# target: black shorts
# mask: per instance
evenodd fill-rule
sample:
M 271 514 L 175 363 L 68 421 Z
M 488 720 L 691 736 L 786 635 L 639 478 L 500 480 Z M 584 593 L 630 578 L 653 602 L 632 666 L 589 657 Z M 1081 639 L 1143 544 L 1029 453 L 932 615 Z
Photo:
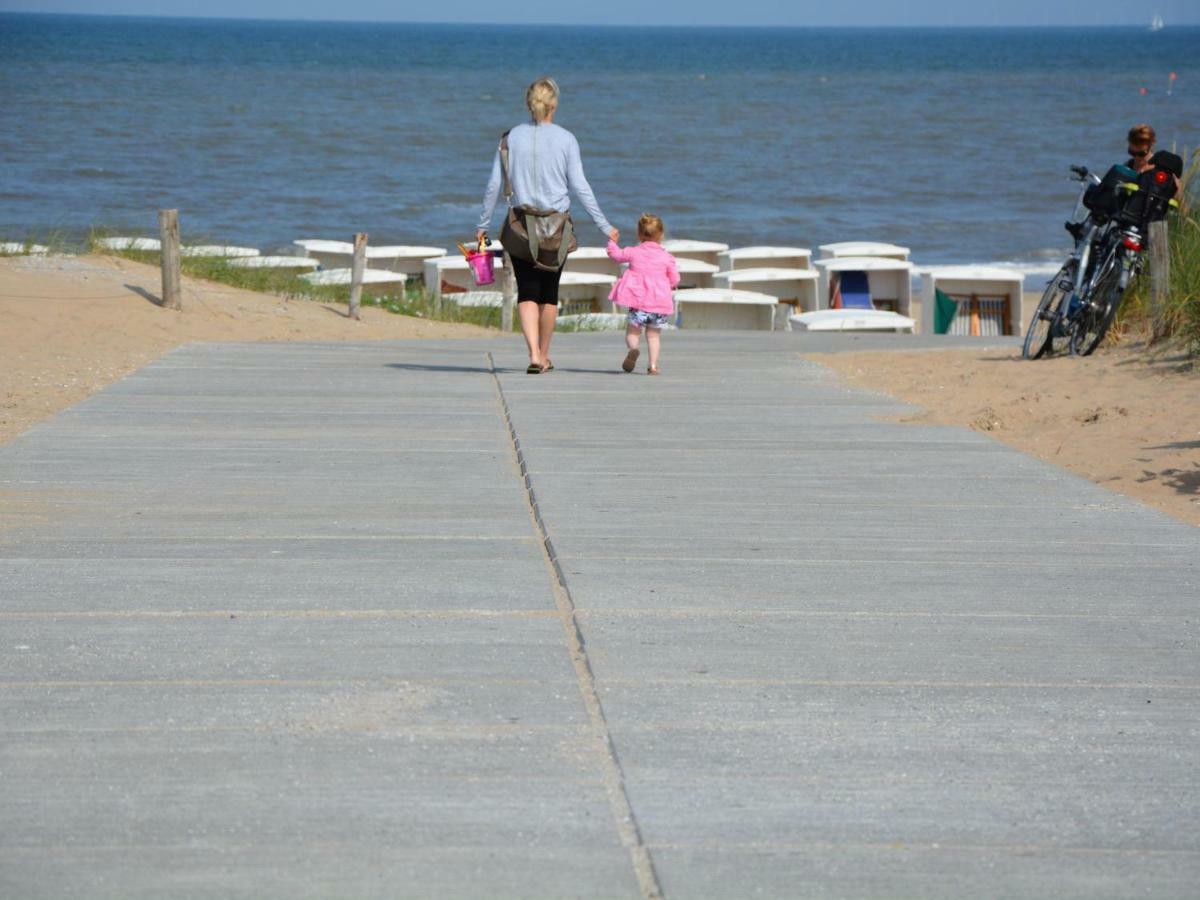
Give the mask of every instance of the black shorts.
M 510 256 L 517 284 L 517 303 L 528 301 L 543 305 L 557 305 L 559 282 L 562 271 L 561 267 L 556 271 L 546 271 L 538 268 L 531 262 Z

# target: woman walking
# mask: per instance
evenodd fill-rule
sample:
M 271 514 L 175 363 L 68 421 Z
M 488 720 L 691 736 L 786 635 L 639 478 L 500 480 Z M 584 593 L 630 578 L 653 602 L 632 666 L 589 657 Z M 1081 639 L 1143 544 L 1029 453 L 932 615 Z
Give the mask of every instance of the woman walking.
M 619 241 L 619 233 L 604 217 L 583 172 L 578 142 L 572 133 L 553 122 L 559 99 L 559 90 L 553 79 L 544 77 L 532 83 L 526 91 L 526 102 L 532 121 L 512 128 L 506 135 L 513 205 L 534 207 L 566 213 L 570 206 L 570 194 L 574 193 L 601 232 L 610 240 Z M 558 288 L 562 266 L 552 272 L 539 268 L 533 263 L 510 255 L 517 284 L 517 311 L 529 354 L 528 374 L 538 374 L 553 370 L 549 349 L 557 318 Z M 497 150 L 477 229 L 477 237 L 482 240 L 489 229 L 502 184 L 501 153 Z

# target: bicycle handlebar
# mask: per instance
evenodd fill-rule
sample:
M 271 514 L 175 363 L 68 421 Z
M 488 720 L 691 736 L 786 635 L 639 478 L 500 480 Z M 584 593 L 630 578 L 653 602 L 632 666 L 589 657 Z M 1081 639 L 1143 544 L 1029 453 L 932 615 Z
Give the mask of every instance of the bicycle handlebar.
M 1071 165 L 1070 170 L 1081 179 L 1086 178 L 1089 173 L 1087 167 Z

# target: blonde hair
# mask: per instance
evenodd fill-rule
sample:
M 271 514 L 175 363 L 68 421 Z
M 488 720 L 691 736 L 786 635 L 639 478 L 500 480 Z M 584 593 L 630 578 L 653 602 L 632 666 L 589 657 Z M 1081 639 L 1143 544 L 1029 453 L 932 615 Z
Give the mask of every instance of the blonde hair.
M 535 80 L 528 88 L 526 92 L 526 104 L 533 118 L 537 122 L 545 121 L 557 108 L 559 96 L 559 89 L 553 78 L 547 76 Z
M 640 240 L 649 240 L 660 241 L 664 233 L 664 225 L 662 219 L 655 215 L 648 213 L 643 213 L 638 221 L 637 228 L 637 233 Z
M 1151 147 L 1155 144 L 1156 138 L 1156 134 L 1153 128 L 1147 124 L 1139 124 L 1132 127 L 1128 133 L 1128 144 L 1137 147 Z

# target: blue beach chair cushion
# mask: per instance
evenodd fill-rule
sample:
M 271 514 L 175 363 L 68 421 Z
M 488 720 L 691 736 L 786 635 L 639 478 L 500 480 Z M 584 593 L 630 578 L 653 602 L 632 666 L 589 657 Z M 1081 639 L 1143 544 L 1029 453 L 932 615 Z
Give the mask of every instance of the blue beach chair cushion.
M 868 276 L 865 271 L 845 271 L 841 274 L 840 285 L 843 309 L 873 309 L 870 293 Z

